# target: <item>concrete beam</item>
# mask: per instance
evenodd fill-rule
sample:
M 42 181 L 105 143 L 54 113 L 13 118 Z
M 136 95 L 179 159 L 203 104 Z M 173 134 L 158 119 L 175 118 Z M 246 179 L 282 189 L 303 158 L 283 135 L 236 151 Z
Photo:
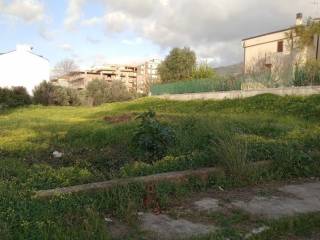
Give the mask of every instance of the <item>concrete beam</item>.
M 117 186 L 125 186 L 131 183 L 141 183 L 145 185 L 154 184 L 161 182 L 180 182 L 187 181 L 191 177 L 197 177 L 206 181 L 210 175 L 211 176 L 215 174 L 224 173 L 224 170 L 221 168 L 203 168 L 203 169 L 164 173 L 154 175 L 139 177 L 130 178 L 118 179 L 102 182 L 92 183 L 74 186 L 69 187 L 59 188 L 48 190 L 43 190 L 35 192 L 35 198 L 50 198 L 56 196 L 68 194 L 74 194 L 86 192 L 107 191 Z M 270 161 L 261 161 L 263 162 L 254 163 L 252 167 L 256 167 L 257 168 L 262 167 L 264 168 L 270 165 Z

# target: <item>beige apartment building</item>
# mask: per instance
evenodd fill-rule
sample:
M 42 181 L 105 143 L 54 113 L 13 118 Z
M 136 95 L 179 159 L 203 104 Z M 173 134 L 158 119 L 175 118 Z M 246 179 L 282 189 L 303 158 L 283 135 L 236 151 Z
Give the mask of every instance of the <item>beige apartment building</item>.
M 153 59 L 137 66 L 135 65 L 108 65 L 100 67 L 95 67 L 89 70 L 85 71 L 77 71 L 69 73 L 69 74 L 56 79 L 50 80 L 56 85 L 81 90 L 85 89 L 89 82 L 96 79 L 108 81 L 106 82 L 111 83 L 115 81 L 120 81 L 126 86 L 129 91 L 140 93 L 148 93 L 151 84 L 156 83 L 160 80 L 157 69 L 162 60 Z
M 296 64 L 305 62 L 308 59 L 318 59 L 320 55 L 319 42 L 319 36 L 315 36 L 313 46 L 304 49 L 298 48 L 296 43 L 297 37 L 294 32 L 295 26 L 293 26 L 288 28 L 248 38 L 242 40 L 244 51 L 244 72 L 249 73 L 258 70 L 262 67 L 272 70 L 275 68 L 285 64 Z M 296 26 L 304 24 L 303 21 L 303 15 L 299 12 L 296 17 Z M 312 19 L 312 21 L 319 21 L 319 19 Z
M 89 82 L 96 79 L 108 81 L 106 82 L 111 83 L 114 81 L 120 81 L 126 86 L 129 91 L 137 91 L 137 66 L 133 65 L 107 65 L 102 67 L 96 67 L 90 70 L 86 71 L 80 71 L 72 72 L 65 76 L 63 76 L 57 79 L 52 80 L 53 83 L 60 86 L 67 87 L 79 90 L 85 89 Z

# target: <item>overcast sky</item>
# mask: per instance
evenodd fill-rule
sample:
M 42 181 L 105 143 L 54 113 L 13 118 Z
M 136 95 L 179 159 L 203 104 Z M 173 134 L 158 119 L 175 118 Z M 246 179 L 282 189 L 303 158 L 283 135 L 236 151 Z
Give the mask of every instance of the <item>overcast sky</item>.
M 312 0 L 169 0 L 0 0 L 0 52 L 12 51 L 17 43 L 31 44 L 37 53 L 42 54 L 50 60 L 52 66 L 58 61 L 65 58 L 74 58 L 83 69 L 93 65 L 101 65 L 105 63 L 138 63 L 151 58 L 163 58 L 172 47 L 179 47 L 188 46 L 195 50 L 199 58 L 206 59 L 216 66 L 226 65 L 241 62 L 243 51 L 241 45 L 241 39 L 251 36 L 288 27 L 295 23 L 295 14 L 302 11 L 305 17 L 319 15 L 316 6 L 312 4 Z

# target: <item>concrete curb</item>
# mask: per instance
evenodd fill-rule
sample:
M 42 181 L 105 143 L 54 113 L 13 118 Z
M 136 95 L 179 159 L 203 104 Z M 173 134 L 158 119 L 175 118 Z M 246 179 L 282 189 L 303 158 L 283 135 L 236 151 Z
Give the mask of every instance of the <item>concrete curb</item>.
M 74 194 L 86 192 L 103 191 L 109 190 L 114 187 L 119 186 L 125 186 L 131 183 L 141 183 L 146 185 L 161 182 L 163 181 L 168 182 L 179 182 L 187 180 L 191 177 L 197 177 L 203 179 L 207 179 L 211 175 L 224 172 L 222 168 L 203 168 L 203 169 L 164 173 L 159 174 L 140 177 L 118 179 L 102 182 L 92 183 L 74 186 L 47 190 L 42 190 L 35 192 L 35 198 L 49 198 L 62 195 L 69 194 Z M 254 163 L 252 167 L 265 167 L 271 164 L 269 163 L 271 162 L 266 161 L 262 162 Z

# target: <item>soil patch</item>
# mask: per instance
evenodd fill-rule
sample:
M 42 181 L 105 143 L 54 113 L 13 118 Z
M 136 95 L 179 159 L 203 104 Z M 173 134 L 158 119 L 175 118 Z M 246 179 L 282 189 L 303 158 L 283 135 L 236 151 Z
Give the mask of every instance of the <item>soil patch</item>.
M 132 121 L 137 115 L 138 114 L 132 113 L 128 114 L 126 114 L 115 116 L 106 116 L 104 117 L 104 121 L 105 121 L 111 124 L 123 123 Z

